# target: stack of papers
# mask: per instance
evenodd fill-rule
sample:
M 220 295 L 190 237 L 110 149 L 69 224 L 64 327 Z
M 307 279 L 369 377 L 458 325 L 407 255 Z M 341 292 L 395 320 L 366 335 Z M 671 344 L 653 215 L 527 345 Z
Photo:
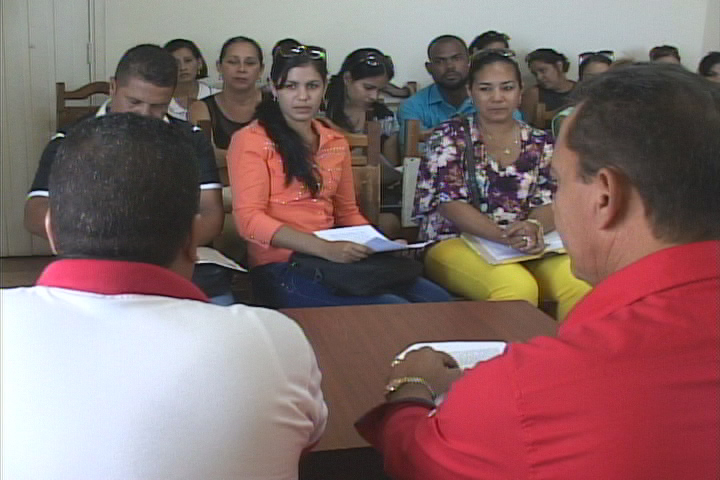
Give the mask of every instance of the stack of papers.
M 360 226 L 344 227 L 318 231 L 313 234 L 327 241 L 346 241 L 364 245 L 376 252 L 381 252 L 396 251 L 408 249 L 415 249 L 424 247 L 432 242 L 424 242 L 411 244 L 390 240 L 369 224 Z

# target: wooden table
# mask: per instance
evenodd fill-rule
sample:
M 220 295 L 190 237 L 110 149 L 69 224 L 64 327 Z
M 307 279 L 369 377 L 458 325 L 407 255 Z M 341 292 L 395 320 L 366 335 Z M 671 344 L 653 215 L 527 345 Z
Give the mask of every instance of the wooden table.
M 356 432 L 352 425 L 363 413 L 383 401 L 383 391 L 392 358 L 410 344 L 422 341 L 483 340 L 524 341 L 539 335 L 556 335 L 556 321 L 525 301 L 491 302 L 478 302 L 462 301 L 460 302 L 286 309 L 282 311 L 300 324 L 314 348 L 323 377 L 323 392 L 330 412 L 326 432 L 315 450 L 330 450 L 363 447 L 368 445 Z

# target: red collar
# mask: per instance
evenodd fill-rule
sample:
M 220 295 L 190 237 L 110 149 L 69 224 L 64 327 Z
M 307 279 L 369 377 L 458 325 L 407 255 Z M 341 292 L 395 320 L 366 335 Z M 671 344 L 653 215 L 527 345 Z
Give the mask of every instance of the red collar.
M 88 259 L 64 259 L 55 261 L 46 267 L 36 282 L 38 286 L 56 287 L 108 295 L 129 294 L 156 295 L 176 298 L 197 300 L 207 302 L 208 298 L 202 291 L 185 278 L 167 268 L 145 263 L 121 261 Z
M 720 278 L 720 241 L 715 240 L 688 244 L 666 248 L 643 258 L 613 274 L 594 288 L 572 311 L 570 315 L 560 328 L 560 331 L 585 323 L 588 319 L 605 317 L 619 309 L 654 293 L 673 288 L 682 285 L 700 281 Z

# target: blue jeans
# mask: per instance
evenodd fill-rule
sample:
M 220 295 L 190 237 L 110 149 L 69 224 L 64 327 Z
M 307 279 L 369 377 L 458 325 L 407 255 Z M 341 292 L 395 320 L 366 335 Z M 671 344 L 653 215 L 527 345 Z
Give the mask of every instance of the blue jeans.
M 314 279 L 299 273 L 286 262 L 261 265 L 250 270 L 254 299 L 257 303 L 276 308 L 287 308 L 379 304 L 393 304 L 423 302 L 442 302 L 451 300 L 450 295 L 443 288 L 424 278 L 419 278 L 411 285 L 400 288 L 393 292 L 372 296 L 355 296 L 341 295 Z

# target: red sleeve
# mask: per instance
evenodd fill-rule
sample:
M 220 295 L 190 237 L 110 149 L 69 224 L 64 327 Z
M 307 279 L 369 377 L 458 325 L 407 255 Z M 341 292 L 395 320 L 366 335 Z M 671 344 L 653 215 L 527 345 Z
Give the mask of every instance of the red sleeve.
M 385 469 L 393 478 L 421 480 L 454 480 L 476 478 L 494 479 L 525 478 L 529 475 L 521 433 L 521 420 L 516 407 L 518 399 L 512 380 L 507 373 L 505 355 L 470 370 L 454 384 L 443 403 L 431 412 L 427 407 L 409 403 L 382 406 L 362 418 L 356 426 L 361 435 L 380 451 L 384 457 Z
M 367 219 L 361 214 L 357 205 L 353 177 L 351 158 L 351 154 L 347 143 L 343 138 L 344 148 L 342 163 L 342 170 L 336 193 L 333 200 L 334 208 L 335 226 L 344 226 L 365 225 L 369 223 Z

